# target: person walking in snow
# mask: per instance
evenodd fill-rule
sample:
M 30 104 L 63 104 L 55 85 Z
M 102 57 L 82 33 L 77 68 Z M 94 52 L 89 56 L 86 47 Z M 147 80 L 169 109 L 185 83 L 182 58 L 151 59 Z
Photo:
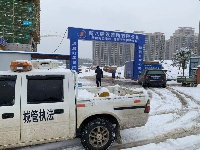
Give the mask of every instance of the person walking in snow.
M 96 75 L 96 81 L 97 87 L 101 86 L 101 78 L 103 78 L 103 73 L 102 69 L 99 68 L 99 66 L 97 66 L 95 71 Z

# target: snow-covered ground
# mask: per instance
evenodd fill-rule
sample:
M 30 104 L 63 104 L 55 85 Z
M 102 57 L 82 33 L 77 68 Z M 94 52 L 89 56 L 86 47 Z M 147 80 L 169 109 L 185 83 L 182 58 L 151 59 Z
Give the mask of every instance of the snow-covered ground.
M 156 88 L 150 91 L 152 95 L 151 104 L 151 110 L 149 119 L 147 123 L 144 127 L 129 129 L 122 131 L 122 135 L 124 143 L 129 143 L 133 141 L 137 144 L 137 141 L 146 141 L 144 145 L 135 147 L 133 148 L 129 148 L 129 150 L 173 150 L 194 150 L 200 148 L 200 135 L 199 131 L 200 127 L 200 118 L 199 120 L 200 112 L 200 101 L 199 96 L 200 86 L 196 87 L 173 87 L 169 89 L 158 89 Z M 181 96 L 182 96 L 186 103 L 181 102 L 181 98 L 175 95 L 173 91 L 177 92 Z
M 167 73 L 167 78 L 170 79 L 176 79 L 178 75 L 179 76 L 183 75 L 183 71 L 182 69 L 177 67 L 174 67 L 170 64 L 172 64 L 172 61 L 170 60 L 165 60 L 161 63 L 162 65 L 164 70 L 167 70 L 166 75 Z M 82 77 L 89 76 L 93 76 L 95 75 L 95 71 L 94 70 L 90 70 L 83 66 L 82 68 L 82 72 L 83 73 L 79 74 L 80 79 Z M 120 67 L 118 67 L 116 71 L 115 76 L 121 78 L 119 79 L 124 79 L 124 66 Z M 189 65 L 187 65 L 187 69 L 185 69 L 185 76 L 188 76 L 189 74 Z M 108 76 L 112 76 L 112 74 L 104 71 L 104 75 Z
M 199 92 L 200 90 L 200 86 L 194 87 L 186 87 L 176 86 L 170 85 L 177 82 L 175 81 L 168 81 L 168 88 L 150 88 L 146 90 L 151 99 L 151 110 L 149 119 L 145 126 L 136 128 L 128 129 L 121 131 L 123 145 L 121 149 L 138 150 L 191 150 L 200 149 L 200 108 L 200 96 Z M 163 64 L 164 69 L 167 70 L 167 78 L 174 79 L 178 76 L 182 75 L 183 70 L 176 67 L 171 66 L 172 62 L 170 61 L 164 61 Z M 123 79 L 124 67 L 117 68 L 116 77 L 118 74 L 120 71 L 120 78 Z M 83 73 L 79 76 L 94 76 L 94 72 L 92 71 L 89 73 Z M 188 76 L 188 67 L 185 71 L 185 75 Z M 117 144 L 110 148 L 115 150 L 115 147 L 118 147 Z M 111 74 L 103 72 L 109 76 L 111 76 Z M 126 148 L 131 147 L 133 148 Z

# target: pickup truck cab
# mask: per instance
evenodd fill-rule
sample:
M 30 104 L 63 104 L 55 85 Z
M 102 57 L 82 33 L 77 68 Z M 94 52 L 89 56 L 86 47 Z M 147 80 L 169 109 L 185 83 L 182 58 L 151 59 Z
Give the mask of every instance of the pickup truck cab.
M 72 139 L 78 137 L 80 137 L 82 145 L 85 149 L 102 150 L 106 149 L 115 141 L 120 142 L 120 130 L 135 127 L 143 126 L 147 122 L 150 109 L 150 101 L 143 92 L 136 92 L 123 88 L 117 88 L 117 92 L 123 94 L 121 95 L 110 97 L 92 97 L 88 99 L 80 98 L 84 96 L 78 95 L 77 77 L 75 72 L 67 69 L 61 68 L 54 62 L 47 60 L 42 60 L 30 62 L 22 61 L 18 61 L 11 63 L 11 71 L 0 71 L 0 144 L 0 148 L 8 148 L 25 146 L 51 142 Z M 100 89 L 92 87 L 86 90 L 96 95 Z M 110 87 L 110 90 L 116 90 L 116 87 Z

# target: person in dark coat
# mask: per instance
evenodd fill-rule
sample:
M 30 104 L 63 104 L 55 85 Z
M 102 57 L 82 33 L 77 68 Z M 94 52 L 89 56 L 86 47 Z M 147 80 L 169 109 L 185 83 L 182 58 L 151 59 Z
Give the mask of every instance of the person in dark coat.
M 99 66 L 97 66 L 95 71 L 96 75 L 96 81 L 97 87 L 101 86 L 101 78 L 103 78 L 103 73 L 102 69 L 99 68 Z

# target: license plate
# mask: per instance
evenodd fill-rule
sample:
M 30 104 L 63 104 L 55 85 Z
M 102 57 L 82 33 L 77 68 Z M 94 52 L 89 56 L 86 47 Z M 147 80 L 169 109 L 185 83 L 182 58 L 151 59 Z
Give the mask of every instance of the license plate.
M 157 80 L 161 77 L 159 76 L 153 76 L 151 77 L 155 80 Z

